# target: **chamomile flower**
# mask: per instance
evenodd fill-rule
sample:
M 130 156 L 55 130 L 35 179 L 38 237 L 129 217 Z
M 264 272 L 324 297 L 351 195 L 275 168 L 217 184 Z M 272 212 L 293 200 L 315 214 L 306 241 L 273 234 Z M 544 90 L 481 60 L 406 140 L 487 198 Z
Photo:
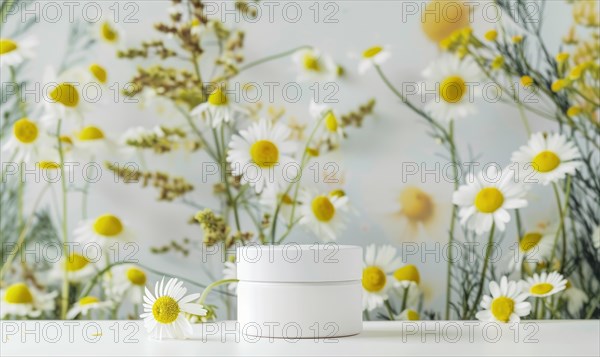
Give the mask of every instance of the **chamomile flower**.
M 293 61 L 299 69 L 300 73 L 298 74 L 297 81 L 302 82 L 331 81 L 337 77 L 338 67 L 330 56 L 322 54 L 318 49 L 312 48 L 307 49 L 303 49 L 296 52 L 292 57 Z
M 417 287 L 420 282 L 420 275 L 417 267 L 411 264 L 408 264 L 394 271 L 393 276 L 395 280 L 394 285 L 398 287 L 406 288 L 413 287 Z
M 403 311 L 398 315 L 394 316 L 395 320 L 404 321 L 416 321 L 420 320 L 420 315 L 416 310 L 410 309 L 406 309 Z
M 477 234 L 481 234 L 490 230 L 493 224 L 498 230 L 503 231 L 510 220 L 510 216 L 507 210 L 521 208 L 526 206 L 527 202 L 523 197 L 525 193 L 524 186 L 514 183 L 514 172 L 505 168 L 500 174 L 495 166 L 490 166 L 486 170 L 481 172 L 475 177 L 470 174 L 467 179 L 467 184 L 460 186 L 458 190 L 453 193 L 453 203 L 459 206 L 459 216 L 461 224 L 471 230 L 474 230 Z
M 113 302 L 109 301 L 102 301 L 98 298 L 94 296 L 85 296 L 77 301 L 73 306 L 68 312 L 66 316 L 67 319 L 74 319 L 81 314 L 82 316 L 91 317 L 91 311 L 97 311 L 108 310 L 113 306 Z
M 326 143 L 334 147 L 339 146 L 339 142 L 345 137 L 341 121 L 338 113 L 328 106 L 322 104 L 318 104 L 313 101 L 310 105 L 309 110 L 310 113 L 313 118 L 318 121 L 323 120 L 323 129 L 321 135 L 321 140 Z
M 435 97 L 426 104 L 424 108 L 435 119 L 445 122 L 452 120 L 463 118 L 476 112 L 476 108 L 473 102 L 475 95 L 475 85 L 481 81 L 482 76 L 477 64 L 472 59 L 468 58 L 460 59 L 452 54 L 445 54 L 427 67 L 423 74 L 426 79 L 425 85 L 428 91 L 435 89 L 436 93 Z
M 273 186 L 268 186 L 261 194 L 259 202 L 269 213 L 274 214 L 279 204 L 279 210 L 277 218 L 282 220 L 285 224 L 291 222 L 293 208 L 298 205 L 288 193 Z M 294 213 L 298 214 L 299 210 Z
M 540 225 L 534 230 L 527 232 L 520 240 L 516 256 L 510 259 L 508 269 L 513 270 L 520 271 L 524 262 L 531 269 L 536 264 L 549 259 L 551 255 L 556 227 L 553 225 L 543 224 Z
M 391 56 L 389 46 L 381 46 L 377 45 L 369 48 L 363 51 L 358 67 L 358 71 L 361 75 L 367 72 L 372 67 L 381 65 L 387 61 Z
M 512 281 L 509 282 L 506 276 L 502 276 L 500 284 L 494 281 L 489 283 L 489 288 L 491 296 L 484 295 L 480 304 L 484 310 L 477 312 L 476 317 L 480 321 L 505 323 L 509 323 L 519 322 L 521 317 L 529 315 L 531 308 L 531 304 L 526 301 L 528 294 L 520 292 L 519 283 Z
M 76 149 L 75 153 L 78 159 L 83 160 L 89 160 L 94 159 L 100 161 L 106 160 L 113 157 L 119 153 L 125 153 L 124 148 L 120 146 L 117 142 L 109 137 L 100 127 L 93 125 L 88 125 L 83 127 L 73 135 L 73 144 Z
M 573 316 L 577 317 L 583 306 L 590 300 L 584 291 L 575 287 L 567 280 L 566 288 L 562 294 L 562 298 L 567 301 L 567 309 L 569 313 Z
M 110 19 L 106 18 L 96 22 L 95 35 L 99 39 L 101 43 L 114 47 L 121 47 L 124 42 L 125 38 L 125 31 Z
M 573 143 L 569 141 L 564 135 L 557 133 L 547 135 L 543 133 L 535 133 L 531 137 L 527 145 L 523 146 L 517 151 L 512 154 L 511 161 L 521 164 L 520 168 L 533 174 L 532 180 L 537 180 L 544 185 L 563 179 L 567 175 L 573 175 L 579 166 L 581 165 L 579 152 Z
M 567 284 L 567 280 L 558 272 L 551 272 L 549 275 L 547 272 L 543 272 L 540 274 L 535 273 L 532 277 L 527 278 L 526 283 L 524 287 L 529 295 L 536 297 L 546 297 L 557 293 L 565 289 Z
M 301 217 L 299 223 L 307 227 L 319 238 L 324 241 L 336 240 L 336 239 L 345 227 L 349 212 L 348 197 L 345 195 L 316 193 L 305 189 L 300 195 L 299 201 L 301 202 L 300 211 Z
M 74 232 L 75 240 L 83 244 L 94 242 L 105 248 L 117 241 L 124 242 L 128 242 L 133 239 L 133 235 L 131 231 L 118 216 L 111 214 L 103 214 L 94 219 L 81 222 Z
M 207 120 L 210 126 L 214 128 L 219 128 L 223 123 L 227 123 L 235 119 L 236 115 L 245 113 L 246 111 L 239 106 L 230 102 L 230 99 L 225 90 L 222 86 L 218 86 L 209 96 L 206 102 L 199 105 L 191 111 L 191 115 L 196 116 L 200 116 Z
M 132 264 L 123 264 L 115 266 L 111 269 L 111 278 L 106 280 L 105 281 L 105 290 L 110 293 L 112 300 L 119 301 L 126 299 L 130 301 L 134 304 L 141 304 L 143 300 L 144 290 L 147 280 L 146 272 L 136 265 Z
M 226 261 L 224 264 L 223 275 L 223 279 L 237 279 L 237 266 L 235 262 L 230 261 Z M 237 290 L 237 283 L 230 283 L 227 287 L 229 290 L 235 293 Z
M 13 123 L 12 134 L 5 144 L 2 146 L 2 150 L 10 155 L 15 155 L 13 159 L 17 162 L 29 163 L 38 159 L 42 153 L 52 145 L 52 140 L 45 130 L 36 123 L 28 118 L 22 118 Z
M 73 252 L 68 256 L 63 258 L 59 263 L 54 265 L 52 272 L 52 277 L 56 280 L 63 280 L 65 268 L 67 272 L 67 278 L 69 282 L 76 283 L 87 281 L 90 278 L 96 274 L 97 270 L 94 263 L 84 255 Z
M 18 39 L 0 38 L 0 68 L 6 66 L 16 66 L 26 60 L 35 56 L 33 49 L 37 46 L 38 43 L 36 39 L 32 37 L 26 37 L 28 38 Z
M 264 188 L 271 186 L 278 188 L 282 187 L 297 176 L 288 177 L 298 165 L 292 157 L 297 145 L 290 140 L 291 130 L 282 124 L 270 122 L 262 118 L 258 123 L 252 124 L 248 129 L 242 130 L 237 134 L 233 136 L 229 145 L 227 160 L 231 165 L 233 176 L 241 176 L 241 183 L 254 186 L 257 193 L 262 192 Z
M 400 230 L 399 239 L 404 240 L 415 240 L 423 233 L 429 238 L 437 238 L 445 232 L 445 226 L 444 222 L 448 219 L 451 203 L 447 200 L 443 200 L 438 197 L 442 194 L 431 192 L 430 188 L 420 187 L 416 185 L 408 185 L 402 189 L 394 202 L 394 214 L 393 212 L 394 224 L 398 219 Z
M 10 285 L 4 289 L 0 289 L 0 317 L 5 318 L 6 316 L 17 317 L 23 317 L 38 318 L 43 312 L 52 312 L 55 308 L 55 299 L 58 294 L 57 290 L 49 293 L 42 292 L 33 286 L 21 282 Z
M 66 77 L 65 75 L 58 76 L 51 68 L 47 68 L 43 76 L 45 85 L 48 90 L 44 94 L 44 114 L 40 120 L 43 124 L 54 130 L 59 120 L 71 120 L 80 123 L 87 106 L 84 99 L 81 94 L 79 87 L 81 83 L 76 82 L 76 79 Z
M 370 311 L 383 305 L 384 301 L 388 299 L 388 290 L 390 286 L 387 276 L 397 269 L 400 264 L 400 259 L 396 257 L 397 249 L 389 245 L 381 246 L 378 250 L 375 245 L 370 245 L 366 247 L 362 278 L 363 294 L 362 298 L 363 304 L 363 309 Z
M 153 295 L 148 288 L 145 288 L 144 305 L 143 303 L 144 311 L 140 316 L 144 321 L 144 326 L 151 336 L 158 339 L 170 338 L 184 339 L 193 335 L 192 326 L 185 316 L 185 313 L 201 316 L 205 316 L 207 312 L 201 305 L 191 302 L 200 298 L 200 294 L 191 294 L 186 296 L 187 289 L 183 287 L 183 283 L 174 278 L 169 279 L 165 286 L 164 279 L 156 283 Z

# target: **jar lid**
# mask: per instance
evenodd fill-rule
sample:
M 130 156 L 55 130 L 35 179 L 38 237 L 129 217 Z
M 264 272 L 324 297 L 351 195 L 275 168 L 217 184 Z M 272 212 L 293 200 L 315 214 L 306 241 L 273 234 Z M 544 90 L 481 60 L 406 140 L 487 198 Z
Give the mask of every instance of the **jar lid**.
M 236 252 L 237 266 L 237 276 L 240 281 L 271 282 L 323 282 L 360 280 L 362 276 L 362 248 L 358 246 L 346 245 L 341 245 L 333 243 L 317 243 L 310 245 L 303 245 L 291 243 L 282 245 L 260 245 L 256 244 L 238 247 Z

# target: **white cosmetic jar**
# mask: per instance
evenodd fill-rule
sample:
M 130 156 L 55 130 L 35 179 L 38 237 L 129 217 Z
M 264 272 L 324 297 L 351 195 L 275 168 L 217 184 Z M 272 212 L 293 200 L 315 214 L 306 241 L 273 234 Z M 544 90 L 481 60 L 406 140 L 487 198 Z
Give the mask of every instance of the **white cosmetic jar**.
M 237 314 L 241 330 L 246 335 L 263 337 L 292 339 L 303 338 L 327 338 L 354 335 L 362 332 L 362 248 L 357 246 L 330 244 L 316 244 L 310 245 L 286 244 L 277 246 L 251 245 L 237 248 L 237 274 L 239 281 L 237 290 L 238 302 Z

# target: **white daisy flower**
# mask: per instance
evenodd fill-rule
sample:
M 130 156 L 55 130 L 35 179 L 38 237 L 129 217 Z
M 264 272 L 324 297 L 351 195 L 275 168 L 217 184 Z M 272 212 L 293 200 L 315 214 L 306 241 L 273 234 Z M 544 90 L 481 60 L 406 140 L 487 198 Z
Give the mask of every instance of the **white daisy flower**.
M 524 186 L 514 182 L 514 171 L 505 168 L 500 174 L 495 166 L 490 166 L 487 170 L 480 172 L 475 178 L 471 173 L 467 178 L 467 184 L 460 186 L 458 190 L 453 193 L 453 203 L 459 206 L 459 215 L 461 224 L 471 230 L 474 230 L 477 234 L 481 234 L 490 230 L 493 224 L 501 231 L 504 231 L 506 225 L 510 220 L 510 216 L 507 210 L 521 208 L 526 206 L 527 202 L 523 197 L 525 193 Z
M 573 143 L 567 140 L 566 136 L 556 133 L 548 135 L 541 133 L 534 133 L 531 137 L 528 143 L 512 154 L 511 161 L 515 162 L 520 164 L 519 169 L 526 171 L 525 174 L 531 173 L 534 175 L 531 180 L 536 180 L 544 185 L 563 179 L 567 175 L 573 175 L 577 169 L 582 163 L 578 161 L 580 158 L 579 152 Z
M 298 75 L 297 80 L 300 82 L 334 81 L 338 74 L 338 67 L 330 56 L 322 54 L 318 49 L 311 48 L 309 49 L 302 49 L 296 52 L 292 57 L 293 61 L 299 69 L 300 73 Z
M 384 301 L 388 299 L 388 290 L 390 286 L 388 283 L 388 274 L 390 274 L 398 268 L 400 264 L 400 259 L 396 257 L 397 249 L 389 245 L 381 246 L 378 250 L 375 245 L 370 245 L 366 248 L 363 269 L 362 281 L 363 291 L 363 309 L 370 311 L 383 305 Z
M 80 223 L 74 232 L 74 237 L 76 241 L 84 244 L 92 242 L 99 244 L 102 248 L 106 248 L 114 243 L 118 241 L 123 242 L 128 242 L 133 240 L 133 234 L 126 224 L 118 217 L 112 214 L 103 214 L 92 220 L 86 220 Z
M 69 282 L 76 283 L 85 282 L 95 275 L 97 271 L 95 263 L 91 262 L 87 257 L 81 254 L 73 252 L 67 258 L 63 257 L 59 263 L 54 265 L 51 275 L 53 279 L 58 281 L 63 280 L 65 268 L 67 272 L 67 278 Z
M 5 317 L 9 316 L 13 318 L 20 317 L 39 318 L 42 313 L 55 311 L 55 299 L 58 294 L 57 290 L 49 293 L 45 293 L 32 286 L 22 283 L 15 283 L 4 289 L 0 289 L 0 317 L 4 319 Z
M 223 123 L 227 123 L 235 119 L 235 115 L 247 113 L 240 105 L 232 104 L 225 90 L 222 86 L 218 86 L 208 97 L 207 101 L 197 106 L 191 111 L 191 115 L 196 116 L 200 116 L 206 119 L 212 128 L 219 128 Z
M 577 317 L 585 303 L 586 303 L 590 300 L 584 291 L 575 287 L 567 280 L 566 288 L 562 294 L 562 298 L 566 300 L 567 304 L 567 310 L 572 316 Z
M 476 108 L 473 102 L 476 86 L 483 78 L 478 66 L 472 59 L 468 58 L 460 59 L 452 54 L 445 54 L 441 58 L 434 61 L 422 74 L 426 78 L 425 89 L 430 90 L 435 89 L 436 93 L 435 98 L 427 103 L 424 108 L 426 112 L 430 113 L 433 118 L 445 122 L 465 117 L 476 112 Z
M 281 190 L 273 186 L 268 186 L 260 195 L 259 203 L 270 213 L 274 215 L 278 205 L 280 205 L 279 209 L 278 218 L 285 223 L 291 223 L 293 206 L 296 206 L 295 219 L 299 218 L 299 210 L 292 197 L 283 190 Z
M 110 279 L 104 281 L 105 291 L 107 291 L 111 297 L 112 300 L 119 301 L 126 299 L 130 301 L 134 304 L 141 304 L 143 301 L 144 290 L 147 280 L 147 274 L 139 266 L 132 264 L 122 264 L 114 266 L 111 270 Z
M 411 264 L 408 264 L 396 270 L 393 274 L 395 281 L 394 286 L 402 288 L 417 287 L 420 282 L 420 275 L 417 267 Z
M 53 141 L 43 128 L 39 127 L 37 123 L 27 118 L 21 118 L 13 123 L 12 134 L 10 137 L 2 147 L 2 150 L 10 155 L 15 155 L 13 159 L 17 162 L 30 163 L 38 159 L 46 149 L 52 146 Z
M 334 191 L 329 194 L 320 194 L 306 189 L 301 192 L 299 199 L 301 203 L 300 208 L 300 213 L 301 217 L 299 221 L 300 224 L 306 226 L 319 238 L 324 241 L 331 241 L 336 239 L 345 227 L 349 212 L 348 197 L 339 190 Z
M 339 114 L 331 108 L 323 104 L 318 104 L 312 101 L 309 108 L 310 115 L 317 121 L 323 120 L 324 124 L 324 127 L 321 134 L 321 140 L 326 143 L 329 143 L 335 147 L 337 147 L 341 141 L 345 136 Z
M 230 261 L 226 261 L 224 264 L 223 275 L 223 279 L 237 279 L 237 266 L 235 262 Z M 227 287 L 230 291 L 235 292 L 233 293 L 237 292 L 237 283 L 230 283 Z
M 506 276 L 502 276 L 500 284 L 494 281 L 489 282 L 489 289 L 492 296 L 484 295 L 480 304 L 484 310 L 477 312 L 476 317 L 479 321 L 506 323 L 512 323 L 519 322 L 521 317 L 529 315 L 531 308 L 531 304 L 526 301 L 528 294 L 522 293 L 518 283 L 513 281 L 509 282 Z
M 365 73 L 376 65 L 381 65 L 387 61 L 391 56 L 391 54 L 389 46 L 374 46 L 365 50 L 362 54 L 361 61 L 359 62 L 358 71 L 361 75 Z
M 524 286 L 525 291 L 531 296 L 538 297 L 546 297 L 557 293 L 565 289 L 567 284 L 567 280 L 558 272 L 551 272 L 549 275 L 547 272 L 543 272 L 540 274 L 535 273 L 532 277 L 527 278 L 526 283 Z
M 6 38 L 0 38 L 0 68 L 6 66 L 14 66 L 18 65 L 27 59 L 33 58 L 35 54 L 33 50 L 38 44 L 37 40 L 33 37 L 27 37 L 19 40 Z
M 47 68 L 43 76 L 44 88 L 48 90 L 44 92 L 44 114 L 40 120 L 44 125 L 54 130 L 59 119 L 66 120 L 71 120 L 80 123 L 83 119 L 83 114 L 88 106 L 81 94 L 80 89 L 80 84 L 75 79 L 69 78 L 63 75 L 59 76 L 51 68 Z
M 523 263 L 527 264 L 530 269 L 542 261 L 550 259 L 553 247 L 555 233 L 557 228 L 553 226 L 545 224 L 539 226 L 538 229 L 527 232 L 521 239 L 518 246 L 515 257 L 511 257 L 508 267 L 509 270 L 521 271 Z
M 156 282 L 154 295 L 145 287 L 144 305 L 143 303 L 144 311 L 140 316 L 144 321 L 144 326 L 153 338 L 161 339 L 166 338 L 171 338 L 184 339 L 193 335 L 192 324 L 184 317 L 185 313 L 202 316 L 206 315 L 207 311 L 201 305 L 191 302 L 200 298 L 200 294 L 196 294 L 186 295 L 187 289 L 183 287 L 183 283 L 174 278 L 169 279 L 165 286 L 163 278 L 160 282 Z
M 66 318 L 70 320 L 75 319 L 79 315 L 92 317 L 88 315 L 93 311 L 103 311 L 111 309 L 114 305 L 114 303 L 110 301 L 100 301 L 97 297 L 93 296 L 85 296 L 75 303 L 71 309 L 67 313 Z
M 87 125 L 82 128 L 73 135 L 73 145 L 75 148 L 74 156 L 83 161 L 88 161 L 93 159 L 97 161 L 103 161 L 114 158 L 115 155 L 124 154 L 126 151 L 118 142 L 110 138 L 100 127 L 93 125 Z
M 403 311 L 398 315 L 394 315 L 394 319 L 400 321 L 416 321 L 420 320 L 420 315 L 416 310 L 410 309 L 406 309 Z
M 290 140 L 291 130 L 282 124 L 270 122 L 262 118 L 258 123 L 254 123 L 247 130 L 242 130 L 231 139 L 227 156 L 227 161 L 231 164 L 233 176 L 241 176 L 241 183 L 253 185 L 257 193 L 262 192 L 265 187 L 272 186 L 279 188 L 294 180 L 296 176 L 289 176 L 299 170 L 299 164 L 291 157 L 296 149 L 296 144 Z

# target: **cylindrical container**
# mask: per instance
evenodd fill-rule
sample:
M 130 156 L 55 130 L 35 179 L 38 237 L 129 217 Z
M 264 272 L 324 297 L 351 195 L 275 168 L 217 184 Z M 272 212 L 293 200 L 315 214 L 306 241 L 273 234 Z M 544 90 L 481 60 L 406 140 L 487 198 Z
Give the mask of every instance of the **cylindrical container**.
M 238 302 L 238 319 L 242 333 L 253 336 L 294 339 L 299 338 L 323 338 L 347 336 L 362 332 L 362 248 L 357 246 L 330 244 L 300 245 L 296 243 L 276 246 L 254 245 L 237 248 Z

